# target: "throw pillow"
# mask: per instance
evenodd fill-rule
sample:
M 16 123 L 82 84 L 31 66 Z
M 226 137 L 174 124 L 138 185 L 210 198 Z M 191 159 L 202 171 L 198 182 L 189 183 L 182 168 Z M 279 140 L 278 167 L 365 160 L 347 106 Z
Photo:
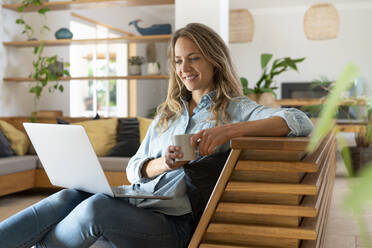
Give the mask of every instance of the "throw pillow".
M 0 129 L 0 157 L 6 157 L 14 155 L 14 151 L 13 151 L 9 142 Z
M 139 140 L 139 123 L 137 118 L 119 118 L 118 121 L 117 144 L 110 152 L 109 156 L 113 156 L 130 157 L 134 155 L 137 151 L 140 145 Z
M 25 155 L 29 148 L 30 144 L 30 142 L 28 138 L 25 133 L 24 133 L 5 121 L 0 120 L 0 127 L 5 136 L 8 140 L 14 152 L 18 155 Z
M 97 156 L 105 156 L 109 154 L 112 149 L 116 144 L 117 122 L 118 124 L 117 118 L 112 118 L 114 119 L 94 120 L 86 121 L 74 123 L 70 123 L 73 125 L 80 125 L 84 127 L 87 134 L 95 152 L 96 152 Z
M 145 118 L 141 117 L 137 117 L 139 122 L 139 130 L 140 138 L 140 142 L 142 142 L 146 135 L 148 129 L 151 124 L 152 120 L 152 119 Z
M 56 118 L 57 125 L 58 124 L 71 124 L 69 122 L 59 118 Z

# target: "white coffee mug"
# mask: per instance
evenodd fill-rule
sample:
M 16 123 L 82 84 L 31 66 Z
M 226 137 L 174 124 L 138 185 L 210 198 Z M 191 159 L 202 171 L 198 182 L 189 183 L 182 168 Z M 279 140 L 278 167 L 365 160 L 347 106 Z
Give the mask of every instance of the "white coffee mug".
M 183 153 L 183 157 L 181 158 L 176 158 L 176 161 L 185 161 L 196 160 L 197 158 L 197 153 L 196 148 L 192 146 L 190 141 L 191 137 L 195 134 L 185 134 L 181 135 L 174 135 L 172 139 L 173 143 L 173 145 L 181 147 L 179 152 Z

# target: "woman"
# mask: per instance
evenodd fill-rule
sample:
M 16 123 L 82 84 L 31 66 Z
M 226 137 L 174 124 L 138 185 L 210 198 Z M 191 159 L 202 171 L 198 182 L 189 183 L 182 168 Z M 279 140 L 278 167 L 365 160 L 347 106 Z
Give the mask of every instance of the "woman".
M 152 123 L 145 138 L 136 154 L 130 161 L 127 168 L 127 177 L 134 187 L 148 192 L 174 197 L 170 200 L 142 199 L 119 199 L 100 194 L 93 195 L 72 189 L 63 190 L 45 199 L 31 207 L 0 223 L 0 247 L 29 247 L 36 243 L 38 247 L 90 247 L 98 238 L 103 237 L 115 247 L 186 247 L 197 224 L 227 156 L 229 148 L 228 141 L 232 138 L 242 136 L 306 136 L 312 131 L 311 121 L 301 112 L 295 109 L 275 110 L 258 105 L 242 95 L 240 83 L 232 64 L 228 49 L 222 40 L 214 31 L 202 24 L 190 24 L 176 31 L 172 38 L 168 53 L 170 65 L 170 78 L 167 99 L 158 109 L 158 115 Z M 200 155 L 195 161 L 183 162 L 174 162 L 183 156 L 178 147 L 172 146 L 170 140 L 173 135 L 186 133 L 194 134 L 191 139 L 193 145 L 198 147 Z

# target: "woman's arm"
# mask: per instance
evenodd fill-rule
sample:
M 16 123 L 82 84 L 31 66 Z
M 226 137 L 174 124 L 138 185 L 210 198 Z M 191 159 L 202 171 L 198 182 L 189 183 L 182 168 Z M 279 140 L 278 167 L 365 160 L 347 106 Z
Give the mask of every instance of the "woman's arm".
M 168 171 L 177 169 L 181 167 L 189 161 L 185 161 L 175 162 L 176 157 L 177 158 L 182 158 L 183 154 L 179 152 L 180 148 L 181 147 L 175 146 L 169 146 L 164 156 L 159 158 L 150 160 L 145 163 L 142 167 L 141 173 L 143 178 L 152 178 L 157 176 L 163 173 Z
M 224 144 L 233 138 L 245 136 L 287 136 L 290 130 L 286 122 L 283 118 L 276 116 L 268 118 L 259 120 L 245 122 L 233 123 L 220 126 L 213 128 L 203 130 L 192 136 L 192 146 L 198 146 L 199 152 L 202 156 L 208 155 L 212 154 L 215 148 L 220 145 Z

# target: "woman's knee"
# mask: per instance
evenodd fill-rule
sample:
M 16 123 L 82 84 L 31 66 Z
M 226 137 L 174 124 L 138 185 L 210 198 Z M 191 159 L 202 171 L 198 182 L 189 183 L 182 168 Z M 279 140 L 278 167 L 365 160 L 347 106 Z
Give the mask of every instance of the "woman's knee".
M 109 209 L 112 199 L 104 194 L 95 194 L 90 197 L 82 202 L 78 207 L 78 211 L 81 213 L 79 217 L 83 219 L 82 223 L 83 222 L 91 224 L 98 224 L 103 220 L 105 219 L 106 213 Z
M 54 200 L 59 201 L 66 202 L 81 201 L 88 197 L 87 193 L 73 189 L 63 189 L 58 192 L 54 194 L 50 197 L 49 196 L 50 200 Z

